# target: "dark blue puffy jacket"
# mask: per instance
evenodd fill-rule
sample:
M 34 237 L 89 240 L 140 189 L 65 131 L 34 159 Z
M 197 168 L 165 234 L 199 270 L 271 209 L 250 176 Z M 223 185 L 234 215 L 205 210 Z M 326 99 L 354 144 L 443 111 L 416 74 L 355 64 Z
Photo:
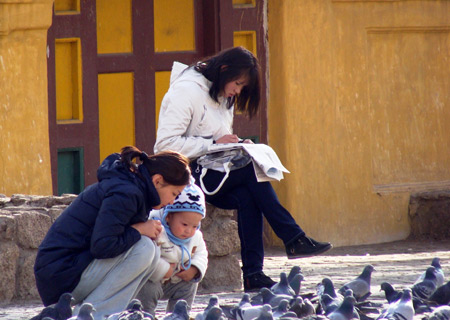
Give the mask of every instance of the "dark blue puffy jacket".
M 86 188 L 56 220 L 49 230 L 39 248 L 34 268 L 37 287 L 44 305 L 56 303 L 62 293 L 73 291 L 77 285 L 84 270 L 93 259 L 102 259 L 115 257 L 131 248 L 141 237 L 140 233 L 130 225 L 146 221 L 151 208 L 160 204 L 160 199 L 148 173 L 144 166 L 139 166 L 140 177 L 125 167 L 123 163 L 119 161 L 119 154 L 112 154 L 105 159 L 97 171 L 98 182 Z

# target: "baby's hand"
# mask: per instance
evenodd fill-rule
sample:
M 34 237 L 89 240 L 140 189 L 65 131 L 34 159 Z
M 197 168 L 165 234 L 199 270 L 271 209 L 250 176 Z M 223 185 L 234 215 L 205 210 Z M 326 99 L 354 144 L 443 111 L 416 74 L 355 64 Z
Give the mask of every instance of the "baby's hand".
M 161 222 L 158 220 L 146 220 L 148 221 L 137 223 L 132 225 L 132 227 L 139 231 L 141 235 L 144 235 L 154 240 L 157 238 L 160 233 L 162 229 Z
M 191 266 L 189 269 L 180 271 L 176 275 L 180 278 L 185 281 L 190 281 L 195 278 L 198 274 L 199 273 L 199 269 L 196 267 L 191 265 Z

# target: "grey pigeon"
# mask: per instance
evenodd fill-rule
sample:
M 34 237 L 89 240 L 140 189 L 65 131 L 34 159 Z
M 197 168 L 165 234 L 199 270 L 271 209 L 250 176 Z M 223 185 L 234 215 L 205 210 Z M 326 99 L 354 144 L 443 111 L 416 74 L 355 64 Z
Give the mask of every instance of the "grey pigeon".
M 233 310 L 234 314 L 233 313 L 233 318 L 239 320 L 251 320 L 256 318 L 260 315 L 263 308 L 263 305 L 257 305 L 259 306 L 255 306 L 243 308 L 238 308 Z M 270 305 L 266 305 L 269 306 L 271 309 Z
M 413 320 L 414 314 L 415 314 L 413 305 L 412 300 L 412 293 L 410 287 L 403 290 L 401 299 L 390 304 L 386 309 L 377 319 L 382 319 L 403 320 Z
M 269 305 L 265 304 L 264 306 L 263 304 L 260 315 L 255 319 L 257 320 L 273 320 L 274 318 L 273 319 L 272 309 Z
M 279 294 L 274 294 L 270 289 L 266 288 L 261 288 L 258 294 L 251 298 L 251 304 L 255 306 L 256 305 L 261 305 L 268 304 L 272 306 L 270 307 L 276 307 L 282 299 L 286 299 L 290 302 L 293 298 L 293 297 L 289 295 Z
M 285 272 L 281 272 L 280 275 L 280 281 L 276 283 L 272 286 L 270 290 L 275 294 L 280 294 L 293 296 L 295 295 L 295 291 L 290 287 L 288 280 L 287 275 Z
M 368 265 L 364 267 L 364 268 L 361 274 L 355 279 L 345 284 L 340 288 L 339 292 L 344 295 L 345 291 L 348 289 L 352 289 L 356 301 L 363 301 L 367 299 L 371 294 L 370 290 L 371 274 L 375 270 L 372 265 Z
M 279 302 L 278 306 L 277 306 L 272 309 L 272 314 L 274 318 L 278 318 L 287 313 L 288 311 L 289 305 L 289 301 L 285 299 L 284 299 Z
M 290 271 L 287 277 L 288 279 L 289 284 L 293 279 L 295 276 L 296 275 L 301 273 L 301 269 L 300 266 L 293 266 Z
M 397 301 L 401 298 L 402 294 L 402 292 L 395 289 L 394 288 L 391 284 L 387 282 L 384 282 L 380 284 L 381 288 L 380 291 L 384 291 L 385 293 L 385 297 L 387 301 L 389 304 L 393 302 Z
M 212 306 L 207 312 L 204 318 L 206 320 L 222 320 L 223 318 L 223 313 L 221 308 L 217 306 Z
M 309 299 L 304 299 L 300 297 L 296 297 L 291 306 L 289 309 L 289 311 L 295 312 L 298 318 L 301 318 L 315 314 L 315 310 L 314 306 L 310 301 Z
M 325 293 L 320 296 L 319 301 L 320 306 L 323 311 L 323 314 L 327 315 L 331 313 L 336 310 L 340 306 L 341 302 L 337 299 L 333 299 L 329 294 Z
M 162 318 L 162 319 L 167 320 L 189 320 L 188 307 L 187 302 L 184 300 L 178 300 L 175 305 L 174 308 L 173 312 L 163 317 Z
M 354 316 L 354 308 L 355 298 L 352 296 L 346 296 L 343 301 L 342 303 L 336 310 L 326 316 L 331 320 L 349 320 L 353 318 Z
M 298 296 L 300 292 L 301 284 L 301 283 L 304 279 L 303 274 L 299 273 L 295 275 L 289 283 L 290 287 L 294 290 L 294 296 Z
M 140 319 L 138 318 L 142 317 L 142 319 L 149 319 L 153 320 L 155 318 L 149 313 L 144 311 L 143 308 L 141 301 L 138 299 L 132 299 L 127 306 L 124 311 L 113 314 L 109 316 L 108 316 L 107 320 L 122 320 L 132 318 Z
M 29 320 L 41 320 L 46 317 L 56 320 L 66 320 L 72 317 L 72 309 L 71 305 L 74 301 L 74 299 L 70 293 L 63 293 L 56 304 L 45 307 L 38 315 Z
M 450 306 L 446 305 L 447 306 L 441 306 L 437 308 L 430 314 L 429 319 L 430 320 L 450 320 Z
M 436 284 L 437 286 L 438 287 L 443 285 L 445 281 L 445 277 L 444 272 L 441 266 L 440 262 L 440 258 L 436 257 L 432 259 L 431 266 L 433 266 L 435 269 L 435 274 L 437 282 Z M 425 277 L 426 273 L 426 271 L 422 273 L 416 281 L 415 284 L 423 281 Z
M 428 299 L 434 292 L 437 288 L 437 279 L 435 273 L 435 267 L 431 266 L 427 268 L 424 279 L 420 282 L 413 285 L 411 289 L 412 291 L 413 296 L 423 299 Z
M 334 285 L 331 279 L 327 278 L 323 278 L 321 282 L 317 287 L 318 287 L 317 292 L 320 297 L 324 293 L 329 295 L 330 297 L 334 299 L 338 299 L 339 303 L 341 303 L 343 299 L 343 297 L 340 293 L 336 293 Z
M 248 293 L 244 293 L 239 303 L 238 302 L 238 307 L 243 307 L 241 308 L 248 307 L 252 306 L 250 302 L 250 295 Z
M 219 300 L 217 295 L 212 295 L 209 300 L 208 304 L 204 310 L 203 312 L 200 312 L 196 315 L 195 320 L 203 320 L 207 317 L 206 316 L 210 309 L 211 309 L 214 307 L 219 307 Z M 222 309 L 221 312 L 222 314 Z
M 68 319 L 73 320 L 94 320 L 93 314 L 91 314 L 95 311 L 96 311 L 92 304 L 90 303 L 83 303 L 80 308 L 77 316 L 74 316 Z
M 428 301 L 435 302 L 438 306 L 447 305 L 450 303 L 450 281 L 443 285 L 442 285 L 436 289 L 432 295 L 428 298 Z

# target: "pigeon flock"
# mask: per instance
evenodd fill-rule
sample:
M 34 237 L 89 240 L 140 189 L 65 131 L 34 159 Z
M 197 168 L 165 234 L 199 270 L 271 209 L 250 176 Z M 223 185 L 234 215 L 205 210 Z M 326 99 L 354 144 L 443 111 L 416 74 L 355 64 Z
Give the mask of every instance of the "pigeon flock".
M 241 300 L 233 305 L 225 305 L 220 303 L 218 296 L 212 295 L 206 308 L 196 314 L 194 319 L 190 317 L 186 301 L 180 299 L 176 304 L 173 312 L 159 318 L 158 320 L 291 320 L 299 319 L 310 320 L 412 320 L 419 314 L 422 320 L 450 320 L 450 281 L 446 282 L 444 272 L 441 267 L 439 258 L 434 258 L 428 268 L 420 275 L 415 283 L 401 289 L 395 288 L 388 282 L 381 283 L 380 291 L 384 292 L 385 302 L 370 301 L 371 293 L 371 274 L 377 270 L 371 265 L 365 266 L 360 275 L 336 289 L 331 278 L 324 277 L 316 287 L 316 292 L 301 292 L 301 284 L 304 278 L 300 267 L 294 266 L 288 273 L 284 272 L 280 273 L 279 281 L 269 289 L 263 288 L 252 296 L 248 293 L 244 293 Z M 60 299 L 56 305 L 44 308 L 41 313 L 29 320 L 74 320 L 92 320 L 95 310 L 91 304 L 87 303 L 83 304 L 77 316 L 72 316 L 71 302 L 73 298 L 67 293 L 62 295 Z M 139 300 L 133 299 L 124 311 L 109 316 L 106 320 L 156 320 L 151 314 L 145 312 Z

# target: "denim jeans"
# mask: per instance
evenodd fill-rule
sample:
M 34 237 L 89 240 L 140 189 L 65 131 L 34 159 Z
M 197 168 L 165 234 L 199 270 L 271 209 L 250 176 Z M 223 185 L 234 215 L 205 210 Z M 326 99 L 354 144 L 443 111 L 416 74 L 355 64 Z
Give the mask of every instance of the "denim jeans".
M 132 247 L 127 251 L 116 257 L 108 259 L 96 259 L 92 261 L 84 271 L 78 284 L 72 293 L 77 305 L 74 311 L 74 315 L 78 313 L 81 304 L 87 302 L 92 304 L 96 310 L 93 314 L 95 320 L 104 320 L 105 316 L 123 311 L 131 300 L 133 299 L 156 268 L 160 255 L 160 250 L 150 238 L 142 236 L 140 240 Z
M 283 241 L 285 245 L 295 240 L 306 233 L 299 227 L 289 212 L 281 205 L 275 192 L 270 182 L 258 182 L 254 172 L 253 164 L 251 163 L 243 168 L 236 170 L 230 172 L 229 176 L 224 184 L 216 194 L 211 196 L 205 195 L 206 201 L 217 207 L 224 209 L 237 209 L 238 229 L 241 245 L 241 249 L 242 269 L 244 277 L 262 271 L 264 258 L 263 235 L 263 218 L 264 216 L 277 236 Z M 222 179 L 225 173 L 212 170 L 208 170 L 203 180 L 206 189 L 211 190 L 215 189 Z M 196 161 L 192 161 L 191 165 L 192 173 L 196 180 L 196 184 L 200 185 L 199 178 L 201 171 L 201 167 L 197 165 Z

